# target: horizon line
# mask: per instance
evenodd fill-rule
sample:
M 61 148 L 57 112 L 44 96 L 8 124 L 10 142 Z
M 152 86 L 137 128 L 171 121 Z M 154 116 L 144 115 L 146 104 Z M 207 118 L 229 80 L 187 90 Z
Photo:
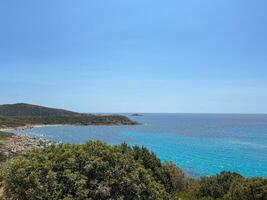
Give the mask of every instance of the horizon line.
M 228 112 L 224 113 L 220 112 L 209 112 L 211 113 L 207 112 L 86 112 L 84 113 L 91 114 L 89 113 L 98 114 L 223 114 L 228 115 L 226 114 L 239 115 L 267 115 L 267 113 L 240 113 Z

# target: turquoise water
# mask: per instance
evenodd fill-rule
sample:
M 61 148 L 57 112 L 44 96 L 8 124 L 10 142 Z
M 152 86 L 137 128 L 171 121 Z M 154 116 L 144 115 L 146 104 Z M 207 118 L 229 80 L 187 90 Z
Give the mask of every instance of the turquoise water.
M 100 140 L 112 144 L 119 144 L 123 142 L 133 145 L 145 146 L 156 153 L 162 160 L 171 160 L 186 171 L 189 175 L 198 177 L 208 175 L 213 175 L 221 171 L 226 170 L 234 171 L 239 173 L 246 177 L 259 176 L 267 177 L 267 115 L 243 115 L 209 114 L 144 114 L 143 116 L 131 117 L 132 119 L 142 122 L 144 125 L 132 126 L 60 126 L 40 128 L 36 128 L 22 131 L 24 133 L 45 137 L 51 139 L 68 143 L 83 143 L 88 140 Z

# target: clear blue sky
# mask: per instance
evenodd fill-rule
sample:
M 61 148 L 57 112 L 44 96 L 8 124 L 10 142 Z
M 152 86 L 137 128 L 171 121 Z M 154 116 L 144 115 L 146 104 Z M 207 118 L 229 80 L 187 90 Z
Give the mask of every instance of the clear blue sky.
M 0 0 L 0 104 L 20 102 L 25 102 L 69 109 L 85 112 L 202 112 L 259 113 L 267 113 L 267 0 L 224 0 L 220 1 L 210 0 L 188 0 L 184 1 L 170 0 L 161 1 L 153 0 L 56 0 L 26 0 Z

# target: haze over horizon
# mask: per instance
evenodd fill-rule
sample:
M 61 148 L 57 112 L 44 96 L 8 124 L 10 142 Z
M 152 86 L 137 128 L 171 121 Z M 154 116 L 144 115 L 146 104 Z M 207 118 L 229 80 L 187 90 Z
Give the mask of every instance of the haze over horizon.
M 27 1 L 3 0 L 0 4 L 0 93 L 0 104 L 14 103 L 21 102 L 72 110 L 80 112 L 111 113 L 128 113 L 132 112 L 151 113 L 267 113 L 267 25 L 267 2 L 263 0 L 256 1 L 240 0 L 233 1 L 191 0 L 184 2 L 178 2 L 174 0 L 160 1 L 147 0 L 125 1 L 120 0 L 108 1 L 62 1 L 37 1 L 31 0 Z

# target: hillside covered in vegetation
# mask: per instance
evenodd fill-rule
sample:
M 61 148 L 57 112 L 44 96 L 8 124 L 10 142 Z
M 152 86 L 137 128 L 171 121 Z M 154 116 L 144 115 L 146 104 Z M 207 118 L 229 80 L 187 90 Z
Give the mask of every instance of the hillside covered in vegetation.
M 80 113 L 59 109 L 49 108 L 41 106 L 34 105 L 28 104 L 21 103 L 17 104 L 12 104 L 0 105 L 0 128 L 17 127 L 29 125 L 46 124 L 64 124 L 87 125 L 133 125 L 138 123 L 131 120 L 125 116 L 117 115 L 100 115 L 86 114 Z
M 5 198 L 11 200 L 32 200 L 36 199 L 49 200 L 53 199 L 76 200 L 84 200 L 86 199 L 99 200 L 173 200 L 177 199 L 188 200 L 267 200 L 267 179 L 259 178 L 255 178 L 247 179 L 238 174 L 229 172 L 223 172 L 215 176 L 209 177 L 204 177 L 198 180 L 186 177 L 182 170 L 170 162 L 161 163 L 155 154 L 142 147 L 130 147 L 125 144 L 114 146 L 109 145 L 99 142 L 87 142 L 86 144 L 80 145 L 57 145 L 41 150 L 36 150 L 25 156 L 17 158 L 7 161 L 1 170 L 0 180 Z

